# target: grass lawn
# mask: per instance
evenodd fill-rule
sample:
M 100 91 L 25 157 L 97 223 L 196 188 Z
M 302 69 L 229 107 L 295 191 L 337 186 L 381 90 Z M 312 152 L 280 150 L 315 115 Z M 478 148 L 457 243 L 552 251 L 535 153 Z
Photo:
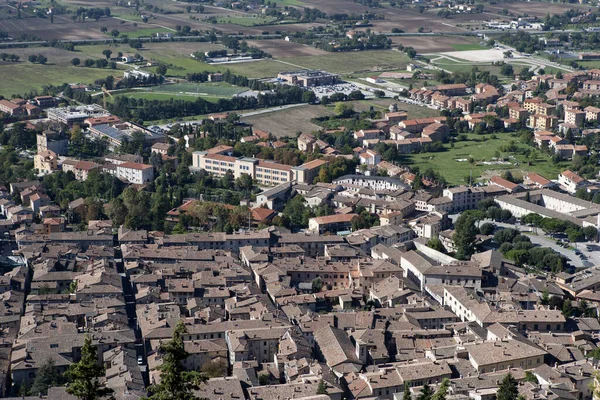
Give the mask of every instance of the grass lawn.
M 460 51 L 479 50 L 486 50 L 490 48 L 476 43 L 464 43 L 462 44 L 452 44 L 452 48 L 456 51 Z
M 346 74 L 351 73 L 358 73 L 374 69 L 375 67 L 384 68 L 404 69 L 410 60 L 405 54 L 394 50 L 372 50 L 373 51 L 338 52 L 315 56 L 295 57 L 280 58 L 280 61 L 311 69 L 322 69 L 334 73 Z M 293 66 L 288 66 L 287 69 L 293 68 Z
M 217 19 L 217 23 L 222 24 L 231 24 L 250 27 L 251 26 L 257 26 L 270 25 L 277 21 L 277 18 L 273 18 L 257 17 L 250 16 L 246 17 L 221 17 Z
M 154 100 L 166 100 L 173 99 L 178 100 L 195 101 L 199 97 L 207 101 L 216 102 L 220 99 L 218 97 L 206 96 L 197 96 L 184 94 L 174 93 L 160 93 L 154 92 L 136 91 L 132 91 L 123 94 L 119 94 L 119 96 L 123 96 L 131 98 L 139 99 Z
M 443 175 L 450 185 L 465 184 L 465 179 L 472 172 L 473 181 L 489 172 L 509 169 L 516 175 L 521 175 L 523 170 L 536 172 L 549 179 L 555 178 L 565 165 L 554 165 L 546 154 L 539 152 L 536 160 L 527 166 L 527 160 L 523 155 L 502 153 L 499 148 L 514 140 L 519 148 L 530 148 L 530 146 L 521 143 L 509 133 L 498 133 L 496 139 L 491 139 L 491 135 L 482 135 L 468 134 L 468 141 L 456 142 L 454 149 L 446 144 L 447 152 L 415 154 L 407 156 L 406 164 L 417 167 L 422 171 L 431 168 Z M 508 158 L 510 164 L 496 165 L 485 165 L 480 162 L 491 161 L 497 150 L 503 157 Z M 471 157 L 476 161 L 473 165 L 466 161 L 456 161 L 467 159 Z M 487 141 L 477 142 L 473 139 L 482 139 L 486 137 Z
M 6 78 L 0 80 L 0 95 L 9 97 L 14 94 L 21 94 L 33 90 L 41 90 L 42 86 L 47 85 L 59 85 L 65 83 L 93 83 L 96 79 L 104 78 L 109 75 L 118 76 L 122 76 L 122 71 L 117 70 L 79 67 L 49 64 L 45 65 L 33 64 L 26 62 L 15 63 L 0 65 L 0 75 Z
M 152 87 L 154 92 L 162 93 L 185 94 L 195 96 L 198 94 L 203 95 L 209 95 L 217 97 L 228 97 L 246 90 L 246 88 L 236 86 L 223 82 L 214 83 L 208 82 L 203 83 L 187 83 L 164 85 Z

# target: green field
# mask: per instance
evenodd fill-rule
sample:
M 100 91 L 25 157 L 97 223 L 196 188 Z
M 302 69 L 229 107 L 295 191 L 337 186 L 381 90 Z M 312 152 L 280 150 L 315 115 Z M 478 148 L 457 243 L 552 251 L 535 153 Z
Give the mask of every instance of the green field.
M 500 171 L 509 169 L 516 175 L 521 175 L 520 171 L 524 170 L 536 172 L 549 179 L 555 178 L 558 174 L 568 163 L 554 165 L 548 156 L 538 151 L 536 160 L 527 166 L 527 160 L 523 155 L 502 153 L 499 148 L 514 140 L 519 148 L 531 148 L 530 146 L 520 143 L 518 139 L 513 137 L 508 133 L 498 133 L 496 139 L 491 139 L 491 135 L 482 135 L 468 134 L 468 141 L 456 142 L 454 149 L 445 144 L 447 151 L 436 153 L 424 153 L 407 156 L 406 164 L 417 167 L 422 171 L 431 168 L 444 176 L 448 183 L 453 185 L 464 184 L 466 179 L 471 173 L 474 181 L 486 173 L 492 171 Z M 514 156 L 508 160 L 512 164 L 496 165 L 482 165 L 477 163 L 485 161 L 491 161 L 497 151 L 504 157 Z M 470 158 L 474 159 L 475 163 L 471 164 L 467 161 L 456 161 Z M 485 136 L 487 140 L 477 143 L 475 139 L 482 140 Z
M 117 70 L 79 67 L 49 64 L 45 65 L 33 64 L 26 62 L 21 62 L 17 63 L 0 65 L 0 76 L 4 77 L 0 82 L 0 95 L 9 97 L 14 94 L 21 94 L 33 90 L 41 90 L 42 86 L 47 85 L 59 85 L 65 83 L 93 83 L 95 80 L 107 77 L 109 75 L 118 76 L 122 76 L 122 71 Z
M 489 49 L 488 47 L 481 45 L 477 43 L 464 43 L 462 44 L 452 44 L 452 48 L 456 51 L 460 51 L 479 50 L 484 50 Z
M 167 100 L 172 99 L 190 101 L 195 101 L 199 97 L 207 101 L 212 102 L 216 102 L 220 99 L 218 97 L 204 96 L 197 96 L 184 94 L 174 93 L 162 93 L 139 91 L 132 91 L 122 94 L 118 94 L 126 97 L 138 99 L 155 100 Z
M 208 82 L 195 84 L 191 83 L 173 84 L 156 86 L 139 90 L 129 90 L 122 92 L 116 92 L 115 95 L 121 95 L 133 98 L 153 100 L 167 100 L 171 98 L 183 100 L 188 100 L 192 101 L 200 97 L 208 101 L 215 102 L 222 98 L 229 98 L 236 94 L 246 90 L 246 88 L 237 87 L 226 83 L 212 83 Z
M 278 20 L 276 18 L 258 17 L 251 16 L 245 17 L 231 17 L 221 17 L 217 19 L 217 24 L 231 24 L 250 27 L 251 26 L 256 26 L 271 25 Z
M 376 67 L 388 69 L 404 69 L 410 60 L 405 54 L 394 50 L 374 50 L 370 51 L 344 52 L 327 53 L 323 55 L 281 58 L 280 60 L 287 63 L 310 69 L 322 69 L 330 72 L 343 74 L 364 72 L 366 70 L 371 70 Z M 289 64 L 285 69 L 289 70 L 295 68 Z

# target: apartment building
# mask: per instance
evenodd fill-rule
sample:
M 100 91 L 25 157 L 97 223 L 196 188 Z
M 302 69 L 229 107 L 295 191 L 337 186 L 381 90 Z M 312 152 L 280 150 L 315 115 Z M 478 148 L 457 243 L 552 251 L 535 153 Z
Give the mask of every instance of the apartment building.
M 265 185 L 277 185 L 295 180 L 299 183 L 312 183 L 314 179 L 318 174 L 320 170 L 327 162 L 323 160 L 315 160 L 296 167 L 278 163 L 273 161 L 259 159 L 251 157 L 237 157 L 230 155 L 232 148 L 228 146 L 220 146 L 206 151 L 194 151 L 192 160 L 193 164 L 190 169 L 193 171 L 204 170 L 218 176 L 223 176 L 229 171 L 233 172 L 234 178 L 238 178 L 244 173 L 249 175 L 260 184 Z
M 585 117 L 586 121 L 598 121 L 600 114 L 600 108 L 595 107 L 591 106 L 589 106 L 584 109 L 585 113 Z
M 529 117 L 528 126 L 533 129 L 546 130 L 551 130 L 557 128 L 558 124 L 558 117 L 552 115 L 538 114 L 534 114 Z
M 57 163 L 58 159 L 57 154 L 50 150 L 45 151 L 39 152 L 34 156 L 34 167 L 38 172 L 40 174 L 49 174 L 59 169 Z
M 124 179 L 134 184 L 143 184 L 152 181 L 154 178 L 154 173 L 153 168 L 151 165 L 129 162 L 127 162 L 116 166 L 116 176 L 122 179 Z
M 584 122 L 586 118 L 587 114 L 585 111 L 571 109 L 569 110 L 565 110 L 565 114 L 564 119 L 565 123 L 574 125 L 578 127 L 583 125 Z

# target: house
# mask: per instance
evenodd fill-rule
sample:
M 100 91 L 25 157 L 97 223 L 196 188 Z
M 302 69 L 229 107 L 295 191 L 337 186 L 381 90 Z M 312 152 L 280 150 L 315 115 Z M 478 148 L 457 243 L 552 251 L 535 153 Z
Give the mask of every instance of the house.
M 39 175 L 44 175 L 49 174 L 58 170 L 58 158 L 56 153 L 50 150 L 46 150 L 37 153 L 34 157 L 34 167 L 38 172 Z
M 355 354 L 355 348 L 345 331 L 331 326 L 327 324 L 324 324 L 314 332 L 314 337 L 318 354 L 336 376 L 340 377 L 347 373 L 358 373 L 362 368 L 362 363 Z
M 379 153 L 374 150 L 369 150 L 362 152 L 359 156 L 360 164 L 362 165 L 363 164 L 373 166 L 377 166 L 381 161 L 381 157 Z
M 151 165 L 137 163 L 127 162 L 116 166 L 116 170 L 115 174 L 118 178 L 123 179 L 131 183 L 136 184 L 144 184 L 150 182 L 154 179 L 154 171 Z
M 75 175 L 75 179 L 82 181 L 86 181 L 91 171 L 98 171 L 102 168 L 100 165 L 89 161 L 81 161 L 70 159 L 68 159 L 63 161 L 61 166 L 64 173 L 71 172 Z
M 504 189 L 509 193 L 517 192 L 523 190 L 523 188 L 518 184 L 511 182 L 496 175 L 497 176 L 492 176 L 489 181 L 490 186 L 491 185 L 495 185 L 499 186 Z
M 168 143 L 156 142 L 158 143 L 154 143 L 151 147 L 151 152 L 163 155 L 168 155 L 168 152 L 172 145 Z
M 450 131 L 450 129 L 445 124 L 437 123 L 433 123 L 423 128 L 422 132 L 422 136 L 430 138 L 433 141 L 445 141 Z
M 575 127 L 579 127 L 582 126 L 587 116 L 587 112 L 585 111 L 570 109 L 572 110 L 565 110 L 564 118 L 564 122 L 567 124 L 571 124 L 577 126 Z
M 358 214 L 337 214 L 328 216 L 309 218 L 309 224 L 308 231 L 319 234 L 323 234 L 327 232 L 331 232 L 334 233 L 351 229 L 352 224 L 351 222 L 354 217 L 358 217 Z
M 558 178 L 558 182 L 560 186 L 573 195 L 581 187 L 586 185 L 587 181 L 583 178 L 573 172 L 569 170 L 566 170 L 559 174 Z
M 544 189 L 553 187 L 555 184 L 551 181 L 536 173 L 528 172 L 524 177 L 524 184 L 538 189 Z
M 586 121 L 597 121 L 599 120 L 600 112 L 600 108 L 595 107 L 591 106 L 589 106 L 584 109 L 585 113 L 585 117 Z

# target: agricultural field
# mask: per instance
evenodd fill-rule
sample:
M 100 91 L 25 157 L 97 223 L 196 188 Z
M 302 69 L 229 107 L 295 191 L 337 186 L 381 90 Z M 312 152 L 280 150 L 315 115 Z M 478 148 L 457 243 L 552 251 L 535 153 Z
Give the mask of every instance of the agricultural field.
M 494 140 L 491 135 L 481 135 L 469 134 L 467 141 L 456 142 L 454 148 L 445 145 L 447 151 L 436 153 L 425 153 L 406 156 L 405 163 L 413 167 L 418 167 L 421 171 L 430 168 L 442 174 L 450 185 L 466 184 L 466 178 L 472 175 L 474 181 L 483 176 L 489 176 L 491 172 L 509 170 L 518 176 L 522 175 L 522 169 L 535 172 L 550 179 L 555 178 L 568 163 L 554 165 L 549 156 L 540 151 L 536 151 L 536 160 L 526 159 L 524 156 L 512 153 L 504 153 L 499 149 L 514 140 L 519 148 L 531 148 L 530 146 L 520 143 L 518 139 L 513 137 L 508 133 L 499 133 Z M 487 165 L 482 162 L 491 162 L 498 154 L 502 157 L 507 158 L 508 163 L 499 165 Z M 473 164 L 468 162 L 469 158 L 474 160 Z M 530 165 L 526 165 L 528 161 L 532 161 Z
M 294 57 L 288 57 L 279 59 L 279 61 L 288 65 L 287 69 L 295 68 L 322 69 L 329 72 L 343 74 L 356 73 L 366 71 L 376 71 L 398 69 L 404 69 L 409 62 L 409 58 L 404 53 L 393 50 L 375 50 L 371 51 L 329 53 L 318 56 Z
M 19 95 L 34 90 L 41 90 L 42 86 L 47 85 L 59 85 L 65 83 L 92 83 L 98 79 L 104 78 L 109 75 L 121 75 L 122 71 L 107 69 L 76 67 L 69 65 L 59 65 L 50 63 L 46 65 L 32 64 L 26 61 L 17 63 L 0 63 L 0 73 L 4 76 L 10 76 L 10 79 L 0 79 L 0 95 L 10 97 L 15 94 Z
M 251 16 L 227 16 L 223 17 L 219 17 L 217 20 L 217 24 L 230 24 L 244 26 L 246 27 L 270 25 L 278 20 L 275 18 L 261 17 Z
M 328 108 L 318 105 L 301 105 L 279 111 L 275 111 L 262 114 L 244 117 L 241 120 L 246 123 L 251 124 L 257 128 L 271 133 L 277 137 L 295 137 L 297 132 L 310 132 L 322 129 L 319 125 L 313 124 L 310 120 L 318 117 L 334 115 L 333 108 Z

